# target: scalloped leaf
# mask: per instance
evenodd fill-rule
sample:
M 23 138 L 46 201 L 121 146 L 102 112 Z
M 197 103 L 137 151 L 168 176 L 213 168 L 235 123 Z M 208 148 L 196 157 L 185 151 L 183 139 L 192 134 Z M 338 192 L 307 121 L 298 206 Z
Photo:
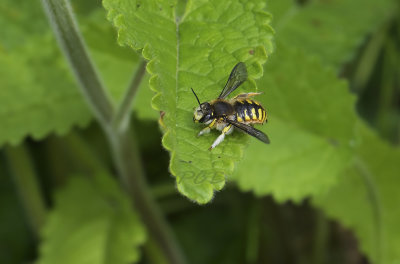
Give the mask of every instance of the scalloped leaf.
M 118 29 L 118 39 L 120 44 L 129 46 L 135 49 L 143 49 L 143 56 L 150 60 L 147 69 L 151 75 L 150 86 L 157 92 L 152 102 L 153 107 L 165 113 L 161 121 L 165 133 L 162 141 L 165 148 L 171 152 L 170 171 L 176 177 L 178 189 L 182 194 L 199 203 L 206 203 L 212 199 L 214 190 L 220 190 L 225 185 L 225 176 L 232 173 L 235 162 L 242 156 L 244 149 L 244 136 L 236 133 L 211 152 L 207 149 L 216 138 L 217 132 L 196 139 L 196 135 L 202 127 L 192 123 L 193 109 L 196 105 L 196 101 L 190 89 L 192 86 L 202 101 L 215 99 L 225 83 L 234 65 L 239 61 L 243 61 L 248 65 L 250 79 L 259 78 L 262 74 L 262 65 L 266 60 L 266 55 L 272 52 L 272 30 L 269 26 L 270 15 L 264 12 L 264 1 L 255 0 L 249 1 L 240 0 L 230 1 L 188 1 L 184 15 L 180 17 L 175 16 L 176 2 L 154 1 L 104 0 L 103 5 L 108 11 L 108 17 Z M 250 81 L 245 84 L 245 88 L 255 90 L 255 83 Z
M 356 157 L 350 167 L 341 174 L 339 183 L 326 193 L 313 198 L 313 203 L 324 210 L 329 217 L 339 220 L 343 225 L 353 230 L 360 241 L 362 251 L 366 253 L 373 263 L 400 263 L 400 225 L 400 214 L 399 210 L 400 196 L 398 191 L 400 166 L 400 149 L 392 147 L 381 139 L 369 128 L 359 120 L 356 127 L 358 136 L 362 139 L 356 148 Z
M 252 190 L 258 195 L 273 194 L 275 199 L 282 201 L 289 199 L 298 201 L 309 195 L 313 195 L 326 191 L 337 182 L 337 175 L 349 165 L 349 160 L 352 156 L 353 146 L 355 144 L 354 125 L 357 118 L 355 111 L 355 97 L 349 93 L 346 82 L 337 79 L 333 70 L 324 68 L 320 61 L 316 57 L 311 58 L 300 51 L 278 44 L 276 52 L 266 66 L 266 73 L 259 83 L 267 91 L 259 97 L 264 102 L 270 117 L 268 124 L 261 129 L 270 136 L 271 144 L 266 146 L 253 139 L 244 160 L 240 164 L 233 178 L 237 181 L 240 188 L 244 190 Z
M 84 102 L 76 83 L 53 37 L 40 5 L 34 1 L 1 1 L 0 8 L 0 20 L 5 26 L 0 41 L 0 62 L 2 66 L 0 70 L 0 125 L 0 146 L 6 143 L 17 144 L 29 135 L 36 139 L 41 139 L 50 133 L 65 134 L 73 125 L 85 126 L 92 118 L 88 108 Z M 93 51 L 94 58 L 98 65 L 107 85 L 111 87 L 111 93 L 116 99 L 124 91 L 134 70 L 138 56 L 119 47 L 115 42 L 115 33 L 104 16 L 104 10 L 99 6 L 96 11 L 85 12 L 81 19 L 83 23 L 82 30 Z
M 309 1 L 302 5 L 296 4 L 291 0 L 281 0 L 279 1 L 269 1 L 268 6 L 274 16 L 274 27 L 276 31 L 276 38 L 285 43 L 290 43 L 290 45 L 304 49 L 307 53 L 320 56 L 325 62 L 337 67 L 351 59 L 356 53 L 357 49 L 365 40 L 367 35 L 372 32 L 388 18 L 395 8 L 394 7 L 395 1 L 389 0 L 375 1 L 377 0 L 331 0 L 327 1 L 323 0 Z
M 45 226 L 42 231 L 43 239 L 40 250 L 39 264 L 54 263 L 66 264 L 85 263 L 136 263 L 140 257 L 139 246 L 145 242 L 145 230 L 138 217 L 132 210 L 131 204 L 125 193 L 121 191 L 116 182 L 108 174 L 98 174 L 95 178 L 73 177 L 65 188 L 57 193 L 55 199 L 55 207 L 49 215 Z

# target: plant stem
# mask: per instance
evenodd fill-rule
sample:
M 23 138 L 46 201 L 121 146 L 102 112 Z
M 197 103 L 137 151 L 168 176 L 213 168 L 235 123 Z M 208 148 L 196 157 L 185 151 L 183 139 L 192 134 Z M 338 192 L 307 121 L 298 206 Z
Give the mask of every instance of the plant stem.
M 142 60 L 131 82 L 115 115 L 114 122 L 114 127 L 122 129 L 126 128 L 129 123 L 129 121 L 131 110 L 133 99 L 145 73 L 146 68 L 146 64 L 147 64 L 145 60 Z
M 375 255 L 375 260 L 377 264 L 381 263 L 382 241 L 382 211 L 379 193 L 374 182 L 373 176 L 365 163 L 361 158 L 357 157 L 354 161 L 354 166 L 359 172 L 362 180 L 365 184 L 369 201 L 372 207 L 372 214 L 374 225 L 374 230 L 373 236 L 374 246 L 376 254 Z
M 246 234 L 247 232 L 246 243 L 246 248 L 245 253 L 246 263 L 257 263 L 259 252 L 260 235 L 261 231 L 260 232 L 261 214 L 261 204 L 259 200 L 253 200 L 248 211 Z
M 42 0 L 42 4 L 46 12 L 46 14 L 61 47 L 79 83 L 81 88 L 80 90 L 83 94 L 92 111 L 103 127 L 107 127 L 111 121 L 113 116 L 113 107 L 104 87 L 93 65 L 88 53 L 82 37 L 79 31 L 68 0 Z
M 393 112 L 393 105 L 395 105 L 396 86 L 395 79 L 395 68 L 397 63 L 396 60 L 396 45 L 394 41 L 391 36 L 386 36 L 386 40 L 385 47 L 383 55 L 382 79 L 379 91 L 379 108 L 377 112 L 377 126 L 381 133 L 387 138 L 391 140 L 395 140 L 395 127 L 396 125 L 394 119 L 392 122 L 391 116 L 387 114 Z
M 371 38 L 368 42 L 366 48 L 365 48 L 359 61 L 356 68 L 353 79 L 353 84 L 355 91 L 359 92 L 363 89 L 365 89 L 365 86 L 371 77 L 371 74 L 375 66 L 376 68 L 377 63 L 376 63 L 379 58 L 380 53 L 389 27 L 389 22 L 385 22 L 379 29 L 375 31 Z
M 314 239 L 313 252 L 313 263 L 315 264 L 322 263 L 326 262 L 326 255 L 328 247 L 327 242 L 328 244 L 329 234 L 329 223 L 325 217 L 325 216 L 321 211 L 317 210 L 315 216 L 315 220 L 316 222 Z
M 22 144 L 15 147 L 6 146 L 4 150 L 10 171 L 13 178 L 21 201 L 28 220 L 36 240 L 39 240 L 40 235 L 40 231 L 45 221 L 46 212 L 46 208 L 37 179 L 29 153 L 25 146 Z
M 41 0 L 44 8 L 62 49 L 70 64 L 80 85 L 81 91 L 107 136 L 122 185 L 130 196 L 136 209 L 140 214 L 143 221 L 146 226 L 148 231 L 165 257 L 171 263 L 176 264 L 185 263 L 183 256 L 171 230 L 153 199 L 145 179 L 144 173 L 139 155 L 136 138 L 131 136 L 133 136 L 129 126 L 129 120 L 127 117 L 127 125 L 121 128 L 115 125 L 114 120 L 123 120 L 129 113 L 132 99 L 143 75 L 145 66 L 140 67 L 138 72 L 127 92 L 119 111 L 118 118 L 115 114 L 110 99 L 109 99 L 86 50 L 84 42 L 79 32 L 69 4 L 68 0 Z
M 155 203 L 145 180 L 138 149 L 137 141 L 131 139 L 136 138 L 133 131 L 128 129 L 124 131 L 120 131 L 118 139 L 114 141 L 111 137 L 112 142 L 113 156 L 117 164 L 122 183 L 135 202 L 136 208 L 141 214 L 143 222 L 146 224 L 149 232 L 157 243 L 166 256 L 170 263 L 176 264 L 185 263 L 184 258 L 171 230 L 163 217 L 161 212 Z M 135 173 L 130 172 L 135 171 Z

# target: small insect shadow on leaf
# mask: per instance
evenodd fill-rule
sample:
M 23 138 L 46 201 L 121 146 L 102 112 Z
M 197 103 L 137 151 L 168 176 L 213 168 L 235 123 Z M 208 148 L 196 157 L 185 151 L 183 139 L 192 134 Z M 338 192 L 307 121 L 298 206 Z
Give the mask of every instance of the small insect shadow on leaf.
M 181 162 L 185 163 L 189 163 L 189 164 L 193 162 L 191 160 L 187 161 L 183 160 L 178 160 Z

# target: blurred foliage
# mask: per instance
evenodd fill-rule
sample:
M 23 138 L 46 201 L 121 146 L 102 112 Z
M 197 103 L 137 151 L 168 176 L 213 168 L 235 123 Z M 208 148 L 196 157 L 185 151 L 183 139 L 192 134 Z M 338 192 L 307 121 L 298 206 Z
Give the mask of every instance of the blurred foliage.
M 120 263 L 129 263 L 138 261 L 140 256 L 139 249 L 134 247 L 142 244 L 145 239 L 144 228 L 140 223 L 138 217 L 132 212 L 130 202 L 125 193 L 122 193 L 113 179 L 105 173 L 100 173 L 91 179 L 83 177 L 72 177 L 66 189 L 59 192 L 55 198 L 55 209 L 48 217 L 46 225 L 43 231 L 43 238 L 45 242 L 41 245 L 41 252 L 38 263 Z
M 262 11 L 262 1 L 250 1 L 243 11 L 237 1 L 210 1 L 200 8 L 198 1 L 188 1 L 186 18 L 190 23 L 181 29 L 183 44 L 180 64 L 183 77 L 179 80 L 169 77 L 177 64 L 175 50 L 177 45 L 172 8 L 176 1 L 166 1 L 162 11 L 139 0 L 119 10 L 127 18 L 140 17 L 148 25 L 135 29 L 134 20 L 115 16 L 115 25 L 129 24 L 119 36 L 105 16 L 111 7 L 127 1 L 105 1 L 106 11 L 98 0 L 84 1 L 73 0 L 72 4 L 90 53 L 115 104 L 120 101 L 136 70 L 140 55 L 128 47 L 120 47 L 117 42 L 139 49 L 149 43 L 143 54 L 154 60 L 147 68 L 158 80 L 147 73 L 134 100 L 132 124 L 138 141 L 145 171 L 154 197 L 173 228 L 190 263 L 400 263 L 400 216 L 397 209 L 400 199 L 398 192 L 400 167 L 400 23 L 399 3 L 389 0 L 343 0 L 267 1 L 265 10 L 272 14 L 276 45 L 272 54 L 271 35 L 261 36 L 256 30 L 269 21 L 264 14 L 252 21 L 252 13 Z M 76 83 L 58 47 L 38 1 L 5 0 L 0 3 L 0 88 L 0 263 L 60 263 L 161 263 L 162 258 L 153 246 L 154 238 L 146 236 L 143 224 L 114 177 L 116 169 L 105 139 L 78 91 Z M 234 63 L 232 58 L 224 56 L 233 46 L 248 49 L 247 45 L 234 38 L 221 39 L 226 51 L 207 47 L 201 50 L 190 44 L 193 39 L 206 46 L 218 41 L 218 32 L 230 31 L 225 36 L 237 37 L 235 27 L 243 28 L 242 40 L 259 36 L 270 57 L 263 68 L 257 66 L 265 61 L 263 49 L 255 49 L 255 59 L 241 53 L 235 54 L 235 60 L 248 59 L 251 78 L 260 80 L 247 82 L 241 91 L 257 89 L 264 92 L 259 99 L 268 110 L 269 122 L 260 128 L 270 136 L 272 144 L 267 146 L 236 132 L 210 154 L 205 152 L 217 133 L 198 139 L 194 138 L 200 127 L 192 123 L 191 112 L 196 103 L 189 89 L 193 87 L 203 100 L 213 99 L 222 87 Z M 175 157 L 201 162 L 202 169 L 213 170 L 209 162 L 222 163 L 229 180 L 208 205 L 200 206 L 181 196 L 178 191 L 200 202 L 210 200 L 212 192 L 204 192 L 206 188 L 191 181 L 176 188 L 173 174 L 184 165 L 171 158 L 162 146 L 159 125 L 180 131 L 175 139 L 181 144 L 185 136 L 192 145 L 174 148 Z M 166 94 L 153 99 L 151 108 L 152 89 Z M 133 11 L 138 4 L 148 9 L 143 13 Z M 239 25 L 227 22 L 236 17 L 241 17 Z M 178 105 L 167 105 L 168 100 L 174 101 L 179 95 Z M 157 124 L 160 109 L 167 113 Z M 233 163 L 243 157 L 232 175 Z M 164 136 L 164 146 L 171 147 L 170 142 Z M 212 66 L 203 62 L 214 58 Z M 167 24 L 156 23 L 167 17 Z M 215 56 L 208 55 L 207 50 L 215 51 Z M 185 1 L 178 1 L 183 11 Z M 190 170 L 198 170 L 190 164 Z

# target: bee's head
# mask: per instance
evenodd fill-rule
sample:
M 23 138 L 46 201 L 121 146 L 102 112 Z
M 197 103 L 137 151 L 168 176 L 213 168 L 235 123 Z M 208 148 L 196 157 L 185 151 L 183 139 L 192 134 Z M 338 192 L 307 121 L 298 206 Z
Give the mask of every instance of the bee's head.
M 213 117 L 213 113 L 211 105 L 207 102 L 201 103 L 200 102 L 197 96 L 193 90 L 192 88 L 192 91 L 194 94 L 199 104 L 199 106 L 194 110 L 194 114 L 193 121 L 197 123 L 198 122 L 202 123 L 206 123 L 206 124 L 210 123 Z
M 213 116 L 211 105 L 207 102 L 201 104 L 195 109 L 194 113 L 194 117 L 193 118 L 194 122 L 206 123 L 207 124 L 212 120 L 212 116 Z

